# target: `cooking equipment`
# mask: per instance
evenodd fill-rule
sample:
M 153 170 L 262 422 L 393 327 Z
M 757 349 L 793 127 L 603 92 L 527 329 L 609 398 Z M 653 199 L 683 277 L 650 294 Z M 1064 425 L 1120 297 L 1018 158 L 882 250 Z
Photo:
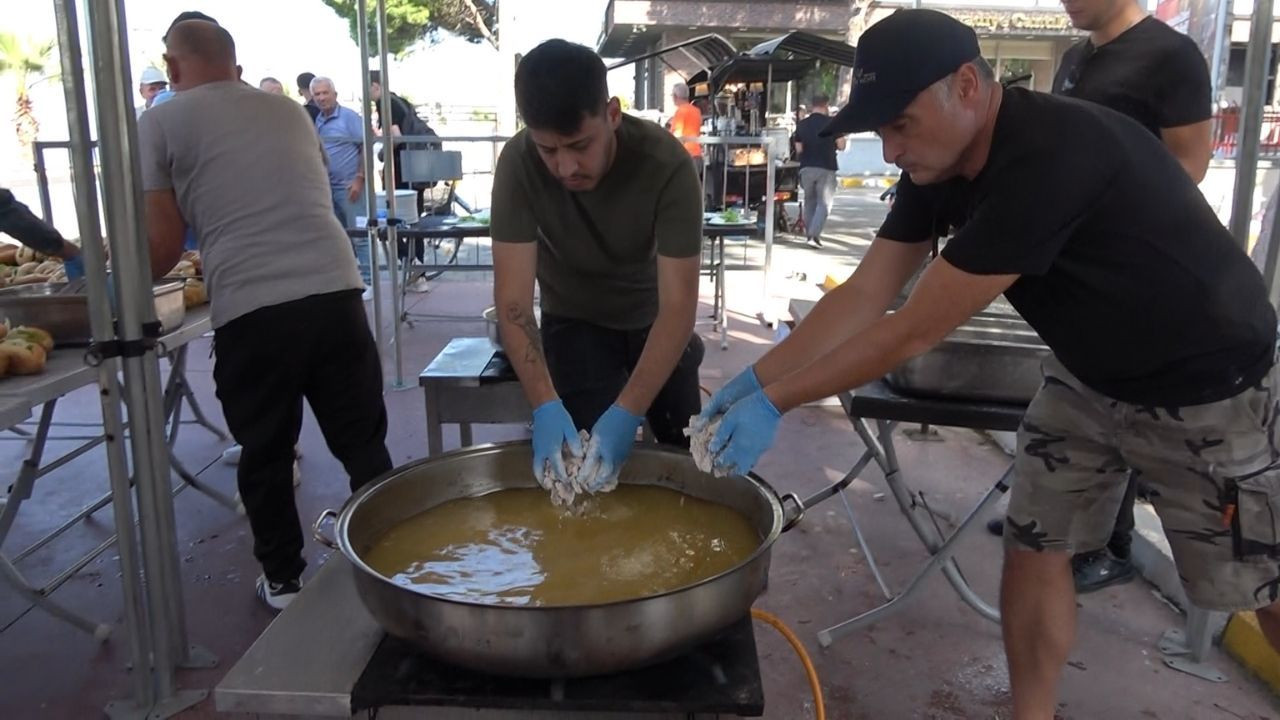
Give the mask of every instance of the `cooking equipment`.
M 49 332 L 58 345 L 87 345 L 92 339 L 89 321 L 88 298 L 81 285 L 80 292 L 70 292 L 75 289 L 66 283 L 38 283 L 0 289 L 0 320 L 7 320 L 10 326 L 27 325 L 39 327 Z M 183 302 L 183 282 L 161 281 L 154 285 L 156 315 L 163 332 L 172 331 L 181 326 L 185 318 L 185 306 Z
M 1030 326 L 1014 312 L 995 305 L 972 317 L 931 350 L 907 361 L 886 375 L 885 380 L 894 390 L 911 395 L 984 401 L 1026 404 L 1031 400 L 1041 384 L 1040 362 L 1049 350 Z
M 372 570 L 361 557 L 395 523 L 449 500 L 518 487 L 532 487 L 530 444 L 526 441 L 476 447 L 400 467 L 354 494 L 339 511 L 326 510 L 313 526 L 318 541 L 341 550 L 353 566 L 357 591 L 370 613 L 389 634 L 408 640 L 439 660 L 483 672 L 524 677 L 565 678 L 614 673 L 666 660 L 703 642 L 743 617 L 766 584 L 772 543 L 803 516 L 803 504 L 793 493 L 780 497 L 756 476 L 716 478 L 697 470 L 687 452 L 671 449 L 637 445 L 622 474 L 621 482 L 659 485 L 730 507 L 742 513 L 761 535 L 761 544 L 755 552 L 732 569 L 692 585 L 662 594 L 600 605 L 538 607 L 474 603 L 431 596 L 397 584 Z M 323 524 L 336 517 L 333 540 L 322 534 Z M 795 506 L 790 516 L 783 510 L 787 501 Z

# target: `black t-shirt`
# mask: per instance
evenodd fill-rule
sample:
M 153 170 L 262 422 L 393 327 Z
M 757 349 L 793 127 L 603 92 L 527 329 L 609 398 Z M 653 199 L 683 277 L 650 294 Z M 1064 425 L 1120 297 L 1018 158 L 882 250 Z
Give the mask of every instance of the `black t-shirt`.
M 1067 49 L 1054 80 L 1052 92 L 1100 104 L 1131 117 L 1160 138 L 1160 128 L 1178 127 L 1208 120 L 1212 116 L 1210 78 L 1205 59 L 1194 41 L 1155 18 L 1148 16 L 1108 43 L 1096 48 L 1088 39 Z
M 814 167 L 832 170 L 837 170 L 835 137 L 820 137 L 819 134 L 831 120 L 827 114 L 813 113 L 798 123 L 794 135 L 794 140 L 802 144 L 798 159 L 801 167 Z
M 316 105 L 314 101 L 310 100 L 304 104 L 304 108 L 310 117 L 313 123 L 320 112 L 318 105 Z
M 1270 367 L 1277 326 L 1260 273 L 1221 224 L 1194 183 L 1163 145 L 1130 119 L 1099 105 L 1013 88 L 1004 91 L 986 166 L 971 182 L 962 178 L 920 187 L 904 175 L 897 198 L 878 235 L 897 241 L 922 243 L 957 228 L 941 255 L 960 270 L 976 274 L 1020 274 L 1004 295 L 1072 373 L 1099 393 L 1132 404 L 1173 407 L 1223 400 L 1256 383 Z

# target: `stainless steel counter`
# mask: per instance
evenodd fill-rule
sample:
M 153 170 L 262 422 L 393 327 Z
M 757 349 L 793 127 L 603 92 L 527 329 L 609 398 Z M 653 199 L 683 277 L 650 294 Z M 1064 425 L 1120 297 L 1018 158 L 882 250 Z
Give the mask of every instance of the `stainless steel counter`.
M 215 707 L 219 712 L 240 712 L 332 717 L 348 717 L 352 714 L 351 692 L 383 634 L 356 594 L 350 563 L 336 552 L 320 569 L 293 601 L 276 619 L 231 669 L 214 691 Z

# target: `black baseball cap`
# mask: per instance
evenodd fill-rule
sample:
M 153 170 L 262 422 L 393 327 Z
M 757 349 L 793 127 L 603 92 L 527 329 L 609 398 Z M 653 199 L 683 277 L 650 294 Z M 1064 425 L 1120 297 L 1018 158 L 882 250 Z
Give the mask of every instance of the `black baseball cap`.
M 861 35 L 857 45 L 849 103 L 821 130 L 821 136 L 873 130 L 891 122 L 925 89 L 981 55 L 975 31 L 949 15 L 935 10 L 919 9 L 903 9 L 874 24 Z

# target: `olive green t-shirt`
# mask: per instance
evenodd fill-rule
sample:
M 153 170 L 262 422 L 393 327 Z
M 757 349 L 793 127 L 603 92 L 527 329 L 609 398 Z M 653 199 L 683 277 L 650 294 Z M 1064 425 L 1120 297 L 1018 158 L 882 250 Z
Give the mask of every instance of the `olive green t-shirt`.
M 657 256 L 685 258 L 699 255 L 702 241 L 702 204 L 700 184 L 693 163 L 679 141 L 655 123 L 624 115 L 617 131 L 617 148 L 613 165 L 594 190 L 571 193 L 550 173 L 526 130 L 518 133 L 505 145 L 496 168 L 492 194 L 491 235 L 495 242 L 538 242 L 537 278 L 541 289 L 541 306 L 547 313 L 623 330 L 639 329 L 652 325 L 658 311 Z

